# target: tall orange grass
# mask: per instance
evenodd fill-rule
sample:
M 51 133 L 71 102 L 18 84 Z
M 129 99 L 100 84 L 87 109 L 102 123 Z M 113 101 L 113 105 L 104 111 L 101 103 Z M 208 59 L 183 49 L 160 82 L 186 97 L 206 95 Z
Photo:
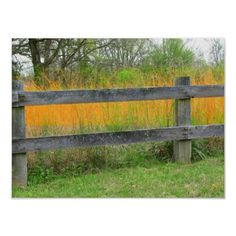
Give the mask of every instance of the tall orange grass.
M 123 102 L 78 104 L 60 105 L 34 106 L 26 106 L 26 124 L 28 137 L 52 134 L 56 135 L 70 133 L 79 133 L 99 131 L 105 131 L 124 130 L 138 128 L 150 128 L 173 125 L 173 100 L 159 100 L 155 101 Z M 199 99 L 192 99 L 191 104 L 191 110 L 192 124 L 199 124 L 224 123 L 224 98 L 201 98 Z M 148 78 L 133 82 L 122 83 L 114 82 L 107 80 L 101 84 L 95 84 L 91 83 L 84 86 L 75 84 L 72 80 L 66 87 L 72 89 L 94 88 L 131 87 L 154 86 L 172 86 L 174 76 L 164 80 L 159 74 L 151 73 Z M 197 85 L 224 84 L 224 77 L 220 80 L 215 80 L 211 70 L 209 68 L 199 79 L 195 74 L 191 75 L 191 85 Z M 43 87 L 36 86 L 32 81 L 27 82 L 24 89 L 28 91 L 47 90 L 62 90 L 66 86 L 61 83 L 47 80 L 47 85 Z

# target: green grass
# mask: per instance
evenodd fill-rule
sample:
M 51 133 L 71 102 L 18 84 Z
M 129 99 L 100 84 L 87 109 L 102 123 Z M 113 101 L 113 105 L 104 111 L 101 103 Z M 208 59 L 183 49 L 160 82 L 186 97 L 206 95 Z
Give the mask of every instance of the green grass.
M 175 197 L 188 198 L 196 197 L 205 198 L 224 198 L 224 158 L 222 154 L 220 156 L 208 158 L 191 164 L 182 165 L 174 163 L 158 163 L 148 166 L 136 166 L 128 168 L 127 167 L 113 170 L 101 170 L 99 173 L 82 175 L 78 177 L 56 178 L 58 179 L 45 183 L 31 185 L 26 188 L 13 188 L 13 197 L 100 197 L 130 197 L 140 197 L 171 198 Z

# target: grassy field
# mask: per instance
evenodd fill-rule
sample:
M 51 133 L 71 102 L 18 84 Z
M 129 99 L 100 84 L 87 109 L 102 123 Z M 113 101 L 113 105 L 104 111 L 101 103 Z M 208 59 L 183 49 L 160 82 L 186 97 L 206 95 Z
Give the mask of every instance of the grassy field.
M 162 198 L 173 198 L 177 197 L 182 198 L 224 198 L 224 158 L 222 154 L 218 156 L 213 158 L 213 157 L 187 165 L 181 165 L 174 163 L 159 163 L 143 166 L 138 166 L 127 168 L 122 168 L 114 170 L 104 170 L 94 174 L 88 174 L 77 177 L 58 178 L 55 180 L 44 183 L 32 185 L 24 189 L 20 188 L 14 188 L 12 193 L 13 197 L 25 197 L 32 198 L 42 197 L 46 198 L 55 197 L 102 197 L 106 198 L 113 197 L 133 198 L 131 197 Z

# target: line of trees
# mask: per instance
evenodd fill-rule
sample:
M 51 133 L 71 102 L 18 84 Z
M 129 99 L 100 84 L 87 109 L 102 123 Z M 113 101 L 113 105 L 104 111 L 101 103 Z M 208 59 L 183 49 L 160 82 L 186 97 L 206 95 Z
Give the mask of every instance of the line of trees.
M 112 71 L 120 68 L 129 67 L 137 67 L 142 66 L 156 68 L 166 68 L 189 67 L 196 65 L 196 61 L 204 61 L 203 59 L 196 56 L 192 49 L 186 46 L 185 42 L 181 39 L 163 39 L 158 44 L 155 40 L 147 39 L 66 39 L 40 39 L 33 38 L 21 39 L 17 38 L 12 40 L 12 62 L 13 76 L 18 75 L 23 71 L 24 63 L 32 64 L 35 81 L 40 77 L 43 72 L 49 75 L 51 70 L 59 69 L 63 71 L 67 70 L 71 71 L 75 70 L 79 71 L 87 67 Z M 219 39 L 213 39 L 210 53 L 212 65 L 224 65 L 224 46 Z

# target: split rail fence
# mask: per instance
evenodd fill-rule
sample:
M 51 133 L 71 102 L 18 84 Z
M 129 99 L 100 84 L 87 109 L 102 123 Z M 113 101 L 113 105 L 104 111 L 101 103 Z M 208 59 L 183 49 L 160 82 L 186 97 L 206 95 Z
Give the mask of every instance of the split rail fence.
M 12 183 L 16 186 L 27 186 L 27 158 L 26 153 L 32 151 L 56 149 L 76 147 L 86 147 L 97 146 L 126 144 L 143 142 L 166 141 L 174 140 L 174 157 L 176 162 L 183 163 L 191 163 L 191 139 L 224 136 L 224 124 L 219 124 L 191 126 L 190 121 L 190 102 L 191 98 L 210 97 L 220 97 L 224 96 L 224 85 L 190 86 L 190 77 L 181 77 L 174 79 L 174 87 L 151 87 L 139 88 L 117 89 L 77 90 L 57 91 L 50 91 L 28 92 L 23 90 L 23 84 L 19 81 L 13 81 L 12 104 Z M 72 135 L 28 138 L 25 138 L 25 118 L 24 107 L 28 105 L 70 104 L 79 103 L 119 102 L 124 101 L 155 100 L 159 99 L 175 99 L 174 120 L 174 127 L 136 130 L 129 131 L 96 133 Z

